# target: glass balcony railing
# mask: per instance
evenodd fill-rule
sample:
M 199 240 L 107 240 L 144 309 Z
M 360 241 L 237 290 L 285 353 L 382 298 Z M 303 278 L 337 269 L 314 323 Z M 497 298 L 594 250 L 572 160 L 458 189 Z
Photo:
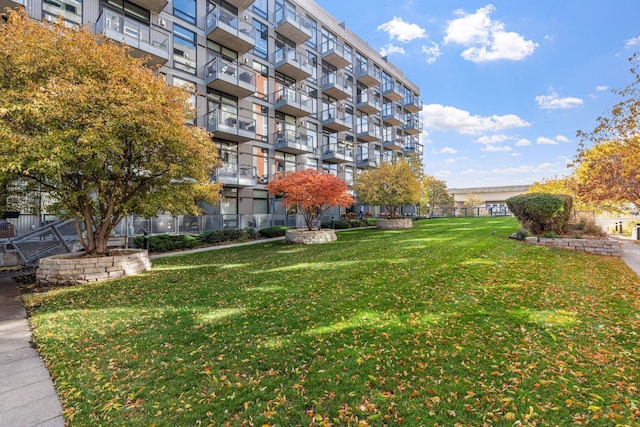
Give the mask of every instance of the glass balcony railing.
M 256 73 L 248 67 L 240 65 L 235 61 L 231 61 L 215 55 L 205 66 L 205 83 L 210 87 L 236 96 L 242 98 L 253 94 L 256 90 Z
M 241 116 L 234 112 L 214 109 L 205 115 L 205 124 L 207 131 L 212 132 L 221 138 L 231 140 L 237 142 L 245 142 L 256 138 L 256 121 L 251 118 Z
M 273 94 L 273 103 L 275 109 L 294 116 L 299 117 L 307 116 L 313 112 L 313 99 L 306 93 L 291 87 L 282 87 Z
M 317 151 L 316 145 L 314 139 L 309 134 L 290 129 L 281 131 L 275 133 L 274 140 L 275 138 L 274 148 L 277 150 L 296 154 L 311 153 L 316 153 Z
M 255 27 L 249 22 L 239 18 L 236 14 L 221 7 L 214 5 L 212 9 L 207 12 L 205 19 L 206 29 L 205 29 L 208 39 L 221 44 L 241 54 L 245 53 L 252 49 L 256 46 Z
M 169 48 L 170 34 L 163 30 L 156 28 L 152 28 L 108 9 L 103 9 L 96 23 L 94 32 L 109 38 L 126 44 L 132 47 L 134 56 L 151 56 L 151 63 L 156 64 L 163 64 L 167 62 L 169 58 Z
M 303 80 L 312 75 L 313 71 L 313 65 L 307 56 L 301 52 L 290 48 L 278 48 L 274 54 L 274 65 L 276 70 L 296 80 L 296 81 Z
M 355 72 L 356 80 L 369 87 L 378 85 L 381 81 L 381 73 L 380 69 L 373 66 L 367 63 L 362 63 L 357 66 Z
M 312 25 L 308 18 L 303 14 L 295 10 L 292 6 L 286 5 L 277 9 L 274 14 L 274 19 L 276 30 L 285 37 L 297 44 L 301 44 L 304 43 L 312 37 Z
M 324 39 L 321 45 L 321 53 L 323 60 L 339 69 L 343 68 L 352 63 L 352 57 L 351 53 L 342 42 L 340 42 L 334 39 Z

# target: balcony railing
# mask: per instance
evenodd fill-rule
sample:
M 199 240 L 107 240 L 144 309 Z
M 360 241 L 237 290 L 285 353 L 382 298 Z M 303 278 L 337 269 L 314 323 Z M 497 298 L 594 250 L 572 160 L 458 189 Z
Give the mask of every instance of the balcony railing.
M 403 103 L 403 107 L 408 111 L 411 113 L 415 113 L 421 111 L 423 106 L 423 101 L 417 96 L 412 94 L 410 95 L 405 97 Z
M 214 177 L 214 180 L 228 186 L 249 187 L 257 186 L 258 176 L 255 167 L 250 165 L 239 165 L 235 163 L 225 163 L 216 170 Z
M 338 69 L 343 68 L 352 63 L 351 53 L 346 48 L 344 44 L 334 39 L 325 39 L 321 45 L 321 51 L 322 59 Z
M 332 73 L 330 74 L 324 74 L 321 78 L 321 88 L 324 93 L 336 99 L 341 100 L 351 97 L 353 94 L 353 83 L 345 78 L 345 77 L 336 73 Z
M 403 151 L 405 155 L 422 155 L 423 153 L 423 148 L 422 144 L 416 142 L 408 141 L 405 146 Z
M 380 141 L 382 137 L 382 132 L 380 126 L 367 122 L 357 124 L 356 129 L 356 135 L 358 139 L 369 142 Z
M 423 130 L 423 126 L 421 122 L 416 118 L 410 118 L 410 119 L 406 121 L 403 128 L 405 133 L 412 135 L 418 134 L 422 132 Z
M 313 65 L 307 56 L 296 50 L 288 48 L 280 48 L 275 51 L 274 58 L 274 65 L 276 70 L 298 81 L 303 80 L 312 75 L 313 71 Z
M 398 101 L 404 99 L 404 90 L 401 84 L 396 81 L 386 81 L 382 86 L 382 94 L 387 98 L 392 101 Z
M 355 76 L 356 74 L 356 80 L 369 87 L 375 86 L 381 83 L 381 70 L 367 63 L 362 63 L 356 67 Z
M 216 56 L 205 65 L 205 82 L 208 87 L 242 98 L 249 96 L 255 93 L 256 89 L 256 75 L 254 71 L 248 67 L 243 66 L 234 61 L 230 61 L 220 57 Z
M 304 133 L 293 130 L 283 130 L 275 133 L 274 138 L 275 142 L 274 146 L 275 150 L 297 154 L 312 153 L 317 153 L 317 149 L 315 145 L 312 137 Z
M 116 41 L 129 45 L 133 48 L 132 55 L 138 57 L 150 57 L 149 65 L 163 64 L 167 62 L 169 58 L 169 50 L 170 34 L 164 30 L 147 26 L 106 8 L 102 10 L 95 27 L 94 32 Z
M 273 100 L 274 108 L 277 110 L 296 117 L 302 117 L 310 115 L 313 111 L 313 103 L 314 99 L 310 97 L 307 93 L 297 90 L 291 87 L 282 87 L 273 94 Z
M 352 115 L 346 113 L 344 109 L 338 106 L 332 105 L 322 111 L 321 116 L 322 126 L 327 128 L 338 132 L 341 131 L 350 130 L 352 127 Z
M 382 162 L 382 160 L 380 157 L 370 153 L 360 153 L 356 155 L 356 167 L 364 169 L 375 168 L 379 167 Z
M 241 116 L 236 113 L 214 109 L 205 115 L 205 124 L 207 131 L 214 133 L 214 137 L 231 140 L 240 143 L 255 139 L 256 135 L 256 123 L 254 119 Z
M 274 14 L 275 27 L 276 31 L 295 43 L 300 44 L 304 43 L 312 37 L 312 24 L 304 15 L 293 8 L 289 6 L 283 6 L 276 10 Z
M 255 27 L 249 22 L 239 18 L 236 14 L 216 5 L 206 14 L 206 34 L 209 39 L 242 54 L 247 52 L 256 46 Z
M 332 163 L 340 163 L 353 162 L 354 156 L 354 152 L 353 145 L 342 142 L 333 142 L 324 144 L 322 148 L 322 160 Z
M 383 122 L 388 125 L 396 126 L 404 124 L 404 114 L 397 109 L 394 104 L 387 103 L 383 105 L 382 116 Z
M 364 92 L 356 97 L 356 108 L 368 114 L 376 114 L 380 112 L 382 108 L 380 97 L 368 92 Z
M 383 131 L 383 136 L 382 141 L 383 147 L 393 150 L 404 150 L 405 146 L 406 139 L 401 128 L 395 127 L 385 127 Z

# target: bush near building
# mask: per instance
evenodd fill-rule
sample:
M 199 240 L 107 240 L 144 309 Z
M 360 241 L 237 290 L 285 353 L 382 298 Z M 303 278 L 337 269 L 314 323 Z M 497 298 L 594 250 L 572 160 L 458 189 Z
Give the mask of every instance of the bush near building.
M 566 232 L 572 210 L 573 201 L 572 196 L 542 193 L 528 193 L 515 196 L 506 200 L 507 206 L 519 221 L 521 225 L 532 233 L 537 235 L 549 232 L 562 234 Z

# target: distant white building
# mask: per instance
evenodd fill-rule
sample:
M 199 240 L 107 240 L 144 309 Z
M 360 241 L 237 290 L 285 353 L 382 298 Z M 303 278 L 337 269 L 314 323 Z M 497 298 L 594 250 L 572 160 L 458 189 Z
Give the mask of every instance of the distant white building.
M 531 185 L 515 185 L 513 186 L 479 187 L 467 188 L 452 188 L 448 189 L 449 193 L 453 196 L 454 200 L 455 208 L 465 208 L 464 203 L 471 195 L 482 202 L 474 208 L 486 210 L 486 214 L 493 215 L 509 213 L 506 204 L 506 200 L 511 197 L 522 194 L 527 192 Z

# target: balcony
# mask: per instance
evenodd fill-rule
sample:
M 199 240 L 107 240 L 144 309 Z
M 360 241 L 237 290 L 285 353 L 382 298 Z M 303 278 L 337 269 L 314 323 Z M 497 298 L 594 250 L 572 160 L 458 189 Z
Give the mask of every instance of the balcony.
M 296 154 L 317 153 L 317 149 L 312 145 L 313 139 L 304 133 L 297 132 L 292 130 L 286 130 L 275 133 L 275 139 L 274 150 Z
M 344 44 L 335 40 L 324 40 L 321 46 L 321 51 L 322 59 L 328 63 L 339 69 L 343 68 L 350 64 L 351 64 L 351 54 L 346 49 Z
M 256 168 L 250 165 L 240 165 L 233 163 L 224 163 L 221 167 L 217 168 L 213 178 L 216 181 L 226 186 L 241 187 L 253 187 L 257 185 L 258 181 L 258 177 L 256 172 Z
M 330 106 L 330 107 L 322 111 L 321 120 L 322 126 L 337 132 L 348 130 L 350 130 L 352 126 L 352 116 L 345 113 L 344 109 L 336 106 Z
M 412 94 L 404 98 L 403 105 L 404 109 L 411 113 L 416 113 L 421 111 L 423 106 L 423 101 L 417 96 Z
M 404 121 L 404 114 L 397 110 L 394 105 L 390 105 L 386 104 L 383 108 L 382 115 L 383 122 L 387 125 L 396 126 L 403 125 Z
M 169 50 L 170 34 L 162 29 L 149 27 L 108 9 L 103 10 L 94 28 L 95 34 L 98 34 L 132 47 L 131 55 L 135 57 L 146 57 L 150 59 L 145 63 L 150 66 L 161 64 L 165 64 L 169 58 Z
M 382 144 L 384 148 L 395 150 L 404 150 L 405 146 L 405 138 L 402 129 L 398 127 L 386 127 L 383 132 Z
M 391 101 L 398 101 L 404 99 L 404 90 L 401 84 L 397 82 L 393 81 L 388 81 L 383 84 L 382 91 L 383 96 L 384 96 Z
M 295 117 L 302 117 L 307 116 L 313 113 L 313 104 L 314 100 L 306 93 L 294 89 L 290 87 L 284 87 L 273 94 L 273 103 L 276 110 Z
M 372 87 L 377 85 L 381 83 L 381 73 L 379 69 L 366 63 L 362 63 L 357 67 L 355 72 L 356 80 L 361 83 L 368 87 Z
M 298 81 L 303 80 L 312 75 L 313 70 L 313 66 L 306 55 L 293 49 L 282 48 L 275 51 L 274 66 L 277 71 Z
M 420 143 L 408 141 L 405 146 L 403 151 L 404 155 L 410 156 L 414 155 L 421 156 L 423 153 L 423 147 Z
M 280 7 L 274 14 L 275 30 L 290 40 L 297 44 L 302 44 L 309 40 L 312 36 L 312 24 L 303 14 L 290 7 Z
M 167 0 L 129 0 L 133 3 L 143 8 L 151 11 L 158 14 L 162 11 L 168 2 Z
M 381 163 L 381 159 L 371 154 L 362 153 L 356 155 L 356 167 L 362 169 L 370 169 L 379 167 Z
M 256 139 L 256 129 L 255 120 L 247 117 L 243 117 L 235 113 L 214 109 L 205 116 L 205 126 L 207 131 L 215 133 L 213 137 L 241 143 Z
M 247 9 L 247 8 L 253 4 L 254 0 L 226 0 L 226 2 L 235 7 L 240 11 Z
M 334 163 L 344 163 L 353 162 L 354 158 L 353 146 L 349 144 L 342 142 L 336 142 L 334 143 L 330 143 L 323 145 L 322 150 L 322 160 L 327 162 Z
M 254 94 L 256 90 L 256 76 L 254 71 L 247 67 L 240 66 L 238 63 L 226 60 L 221 57 L 215 57 L 205 65 L 205 82 L 208 87 L 233 95 L 239 98 L 243 98 Z
M 321 90 L 327 95 L 339 100 L 350 98 L 353 93 L 353 84 L 342 76 L 334 73 L 335 74 L 326 74 L 321 77 Z
M 206 14 L 206 27 L 205 31 L 208 39 L 220 44 L 235 51 L 240 54 L 243 54 L 254 48 L 256 44 L 255 35 L 255 29 L 251 23 L 244 20 L 239 19 L 237 15 L 216 5 L 212 5 L 215 7 Z
M 382 138 L 382 133 L 380 127 L 367 122 L 361 123 L 356 126 L 356 137 L 360 140 L 369 142 L 380 141 Z
M 379 96 L 377 97 L 367 92 L 365 92 L 357 96 L 356 101 L 356 108 L 368 114 L 376 114 L 380 112 L 382 108 L 381 102 Z
M 423 130 L 423 126 L 421 122 L 416 118 L 412 118 L 405 122 L 405 123 L 403 128 L 405 133 L 412 135 L 420 134 Z

